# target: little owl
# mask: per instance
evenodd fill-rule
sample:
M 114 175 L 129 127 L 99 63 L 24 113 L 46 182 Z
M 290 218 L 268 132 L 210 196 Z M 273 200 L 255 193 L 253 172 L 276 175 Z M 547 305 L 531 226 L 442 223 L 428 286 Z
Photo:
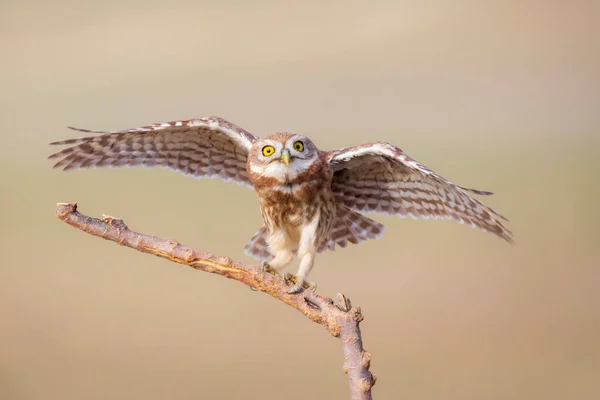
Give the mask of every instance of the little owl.
M 490 232 L 512 243 L 511 233 L 501 222 L 504 217 L 475 198 L 471 194 L 486 195 L 492 194 L 455 185 L 405 154 L 401 149 L 391 144 L 378 142 L 330 151 L 319 150 L 308 137 L 291 133 L 276 133 L 261 139 L 222 118 L 210 117 L 157 124 L 130 130 L 107 132 L 70 128 L 75 130 L 99 135 L 59 141 L 51 144 L 71 146 L 49 156 L 61 159 L 54 165 L 65 169 L 145 165 L 166 167 L 198 177 L 217 177 L 252 187 L 257 193 L 264 224 L 246 245 L 245 252 L 263 261 L 263 269 L 274 274 L 284 268 L 297 254 L 300 264 L 296 277 L 285 273 L 284 278 L 290 286 L 288 293 L 298 293 L 304 288 L 315 288 L 316 284 L 306 281 L 317 253 L 380 237 L 384 230 L 383 225 L 363 215 L 369 213 L 429 218 L 453 219 Z

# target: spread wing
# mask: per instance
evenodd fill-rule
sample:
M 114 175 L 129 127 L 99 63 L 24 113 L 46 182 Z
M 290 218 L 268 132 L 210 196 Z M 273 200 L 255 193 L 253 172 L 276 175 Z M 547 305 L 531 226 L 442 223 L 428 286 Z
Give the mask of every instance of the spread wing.
M 183 121 L 167 122 L 128 130 L 109 132 L 70 128 L 76 131 L 99 134 L 99 135 L 66 140 L 50 143 L 54 145 L 69 145 L 71 146 L 49 156 L 60 160 L 53 167 L 68 170 L 79 168 L 132 166 L 138 165 L 167 167 L 180 172 L 198 177 L 219 177 L 227 181 L 232 181 L 251 186 L 246 171 L 246 161 L 252 145 L 258 139 L 248 132 L 225 120 L 217 117 L 210 117 Z
M 396 146 L 386 143 L 372 143 L 328 152 L 325 156 L 334 172 L 332 187 L 336 201 L 356 211 L 364 213 L 370 212 L 413 217 L 453 219 L 461 223 L 466 223 L 492 233 L 512 243 L 512 233 L 501 223 L 505 218 L 471 195 L 489 195 L 493 193 L 457 186 L 411 158 Z

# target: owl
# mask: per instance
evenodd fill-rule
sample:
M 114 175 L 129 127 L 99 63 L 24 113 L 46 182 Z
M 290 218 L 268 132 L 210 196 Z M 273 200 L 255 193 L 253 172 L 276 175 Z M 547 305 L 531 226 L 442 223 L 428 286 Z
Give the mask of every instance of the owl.
M 277 274 L 297 256 L 300 263 L 297 275 L 284 274 L 289 294 L 297 293 L 306 288 L 315 289 L 317 285 L 307 280 L 318 253 L 380 237 L 384 231 L 384 225 L 369 218 L 364 214 L 375 213 L 405 217 L 452 219 L 492 233 L 512 243 L 512 235 L 502 222 L 505 218 L 472 196 L 492 193 L 458 186 L 411 158 L 399 148 L 389 143 L 377 142 L 329 151 L 320 150 L 307 136 L 291 133 L 276 133 L 261 139 L 217 116 L 156 124 L 134 129 L 108 132 L 71 128 L 78 131 L 97 135 L 59 141 L 50 144 L 70 146 L 49 156 L 60 160 L 53 166 L 69 170 L 80 168 L 134 166 L 138 165 L 166 167 L 196 177 L 216 177 L 251 187 L 257 193 L 264 224 L 245 246 L 245 252 L 263 261 L 263 270 Z

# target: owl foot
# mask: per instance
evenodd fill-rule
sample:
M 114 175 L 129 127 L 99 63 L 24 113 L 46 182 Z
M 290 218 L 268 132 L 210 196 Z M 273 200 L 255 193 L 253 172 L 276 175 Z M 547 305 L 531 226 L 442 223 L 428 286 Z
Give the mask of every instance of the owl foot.
M 293 284 L 293 286 L 288 289 L 287 294 L 295 294 L 300 292 L 304 289 L 308 289 L 314 292 L 317 288 L 317 284 L 313 282 L 304 280 L 300 280 L 298 277 L 286 272 L 283 277 L 284 281 L 288 285 Z
M 266 260 L 262 262 L 262 270 L 263 272 L 267 272 L 273 275 L 280 276 L 279 271 L 272 267 L 271 267 L 269 263 Z
M 278 271 L 274 268 L 270 266 L 268 262 L 265 259 L 262 263 L 262 264 L 261 270 L 264 272 L 270 273 L 270 274 L 278 276 L 280 275 Z M 257 291 L 257 289 L 256 289 L 251 286 L 248 287 L 253 291 Z

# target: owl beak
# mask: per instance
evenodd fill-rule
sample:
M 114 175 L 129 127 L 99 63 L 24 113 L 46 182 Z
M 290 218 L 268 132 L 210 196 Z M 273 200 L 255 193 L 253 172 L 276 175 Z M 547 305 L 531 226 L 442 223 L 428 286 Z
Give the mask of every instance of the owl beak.
M 290 152 L 288 149 L 284 149 L 282 150 L 281 161 L 287 165 L 289 165 L 290 159 Z

